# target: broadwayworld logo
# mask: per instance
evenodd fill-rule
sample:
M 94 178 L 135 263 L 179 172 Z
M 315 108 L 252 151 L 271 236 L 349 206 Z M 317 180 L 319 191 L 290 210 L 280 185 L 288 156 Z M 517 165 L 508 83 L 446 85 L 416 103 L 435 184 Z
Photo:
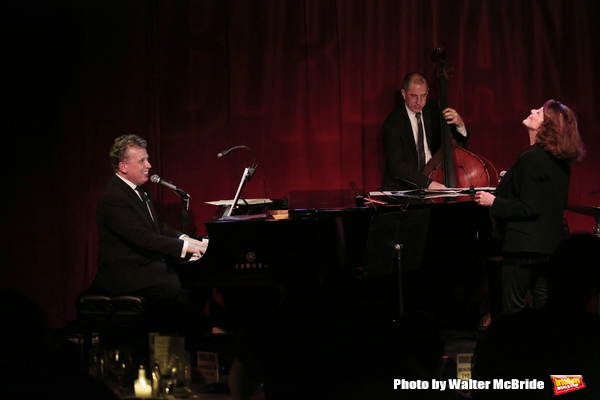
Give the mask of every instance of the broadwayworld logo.
M 566 393 L 585 388 L 586 386 L 583 380 L 582 375 L 551 375 L 551 379 L 554 384 L 554 391 L 555 395 L 558 395 Z

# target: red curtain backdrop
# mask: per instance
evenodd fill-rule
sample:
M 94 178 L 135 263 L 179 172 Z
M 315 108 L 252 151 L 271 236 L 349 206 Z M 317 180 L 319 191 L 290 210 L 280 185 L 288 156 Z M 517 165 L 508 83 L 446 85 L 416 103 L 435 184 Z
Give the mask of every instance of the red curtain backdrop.
M 148 139 L 152 171 L 191 193 L 191 234 L 204 235 L 204 224 L 216 210 L 203 202 L 234 197 L 243 169 L 252 163 L 252 153 L 240 148 L 219 159 L 216 154 L 235 145 L 246 145 L 254 149 L 259 167 L 243 196 L 281 199 L 294 190 L 349 188 L 350 180 L 372 192 L 380 185 L 383 163 L 380 136 L 381 123 L 394 107 L 404 74 L 419 70 L 432 77 L 435 66 L 431 59 L 432 50 L 442 43 L 455 70 L 447 85 L 449 105 L 460 111 L 472 135 L 466 148 L 489 159 L 499 171 L 507 169 L 529 142 L 521 120 L 551 97 L 575 109 L 588 153 L 585 161 L 573 164 L 570 203 L 598 206 L 600 182 L 596 159 L 600 146 L 597 135 L 599 54 L 598 11 L 596 1 L 470 0 L 307 0 L 69 1 L 7 0 L 0 5 L 4 29 L 3 65 L 8 68 L 3 77 L 4 113 L 3 134 L 3 232 L 6 255 L 2 262 L 2 286 L 22 292 L 45 307 L 50 327 L 58 327 L 75 318 L 74 298 L 90 284 L 96 272 L 97 238 L 95 220 L 96 200 L 111 173 L 107 154 L 115 137 L 132 132 Z M 180 201 L 171 190 L 148 184 L 162 208 L 163 218 L 178 228 Z M 571 229 L 591 232 L 594 218 L 566 212 Z

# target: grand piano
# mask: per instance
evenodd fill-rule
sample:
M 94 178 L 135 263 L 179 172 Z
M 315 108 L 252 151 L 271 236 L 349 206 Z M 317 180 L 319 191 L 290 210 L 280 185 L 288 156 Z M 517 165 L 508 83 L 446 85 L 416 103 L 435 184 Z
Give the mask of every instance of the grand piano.
M 249 290 L 256 292 L 276 288 L 278 293 L 297 293 L 318 288 L 372 300 L 375 307 L 389 307 L 390 316 L 397 316 L 407 309 L 425 309 L 450 318 L 476 295 L 485 272 L 485 261 L 492 251 L 492 224 L 488 210 L 465 197 L 442 201 L 385 194 L 378 196 L 361 195 L 354 189 L 342 190 L 292 191 L 289 200 L 251 206 L 241 207 L 230 217 L 225 217 L 222 209 L 205 225 L 209 239 L 208 249 L 200 260 L 183 265 L 180 270 L 181 284 L 191 290 L 215 288 L 235 298 L 237 293 Z

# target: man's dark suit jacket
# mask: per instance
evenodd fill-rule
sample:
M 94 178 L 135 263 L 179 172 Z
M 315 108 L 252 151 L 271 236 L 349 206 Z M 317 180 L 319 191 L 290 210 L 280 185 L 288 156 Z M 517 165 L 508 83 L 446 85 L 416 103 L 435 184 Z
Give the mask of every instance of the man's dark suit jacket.
M 559 160 L 543 149 L 539 144 L 532 146 L 521 154 L 502 179 L 496 190 L 496 198 L 491 208 L 491 212 L 498 222 L 497 227 L 503 241 L 503 251 L 513 253 L 533 253 L 545 255 L 552 255 L 560 242 L 565 236 L 565 229 L 563 213 L 568 203 L 568 189 L 570 178 L 570 162 Z
M 382 190 L 407 190 L 419 188 L 427 188 L 430 182 L 429 178 L 418 171 L 418 155 L 411 123 L 403 101 L 386 119 L 383 125 L 383 143 L 386 156 L 386 168 L 382 186 Z M 436 153 L 441 147 L 441 132 L 440 109 L 434 101 L 428 100 L 422 111 L 422 120 L 424 124 L 427 142 L 432 155 Z M 460 143 L 465 143 L 468 138 L 457 132 L 455 126 L 451 124 L 450 128 L 453 135 Z
M 98 271 L 94 285 L 114 293 L 129 293 L 151 287 L 174 278 L 173 271 L 169 271 L 164 256 L 181 257 L 183 242 L 179 237 L 182 233 L 161 222 L 155 209 L 153 213 L 156 223 L 151 221 L 146 205 L 130 187 L 117 176 L 113 175 L 99 198 L 97 212 L 99 240 Z

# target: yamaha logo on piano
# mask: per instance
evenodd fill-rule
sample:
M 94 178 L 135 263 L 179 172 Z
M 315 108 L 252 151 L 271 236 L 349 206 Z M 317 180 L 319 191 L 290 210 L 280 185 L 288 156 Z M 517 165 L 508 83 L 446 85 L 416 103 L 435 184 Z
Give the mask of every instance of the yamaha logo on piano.
M 268 267 L 268 264 L 260 262 L 258 263 L 254 262 L 256 259 L 256 254 L 252 252 L 248 252 L 245 257 L 247 262 L 243 263 L 237 263 L 235 264 L 235 268 L 236 270 L 257 269 L 263 269 Z

